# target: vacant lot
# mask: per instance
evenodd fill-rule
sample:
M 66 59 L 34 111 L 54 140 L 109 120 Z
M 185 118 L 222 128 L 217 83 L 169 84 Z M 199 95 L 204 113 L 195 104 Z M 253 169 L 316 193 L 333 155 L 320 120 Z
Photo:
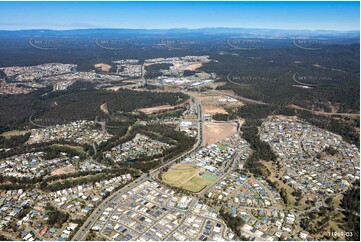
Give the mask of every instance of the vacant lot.
M 192 166 L 193 165 L 187 164 L 176 164 L 171 167 L 167 172 L 162 175 L 162 178 L 164 182 L 172 186 L 179 187 L 181 187 L 183 183 L 184 183 L 191 178 L 197 175 L 199 171 L 199 169 Z
M 224 107 L 208 104 L 204 104 L 203 107 L 203 112 L 206 114 L 214 114 L 219 113 L 228 114 L 228 113 L 224 108 Z
M 61 168 L 54 170 L 51 172 L 51 176 L 60 175 L 65 174 L 72 173 L 76 172 L 76 170 L 74 166 L 73 165 L 69 165 L 69 166 Z
M 237 133 L 237 124 L 233 122 L 205 122 L 204 125 L 204 145 L 208 145 L 213 144 L 231 136 Z

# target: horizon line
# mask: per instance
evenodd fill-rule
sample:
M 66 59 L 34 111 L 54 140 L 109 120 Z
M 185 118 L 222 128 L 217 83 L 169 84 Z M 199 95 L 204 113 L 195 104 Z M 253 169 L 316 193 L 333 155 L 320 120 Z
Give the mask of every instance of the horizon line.
M 309 31 L 313 32 L 320 31 L 344 32 L 360 32 L 360 29 L 339 30 L 325 29 L 290 29 L 284 28 L 286 29 L 276 28 L 264 28 L 260 27 L 255 28 L 245 27 L 212 27 L 190 28 L 186 27 L 168 28 L 134 28 L 112 27 L 95 27 L 93 28 L 73 28 L 65 29 L 67 28 L 62 29 L 44 28 L 32 28 L 26 29 L 28 28 L 20 29 L 0 29 L 0 31 L 55 31 L 66 31 L 87 30 L 194 30 L 215 29 L 245 29 L 252 30 L 250 29 L 257 30 L 271 30 L 292 31 Z

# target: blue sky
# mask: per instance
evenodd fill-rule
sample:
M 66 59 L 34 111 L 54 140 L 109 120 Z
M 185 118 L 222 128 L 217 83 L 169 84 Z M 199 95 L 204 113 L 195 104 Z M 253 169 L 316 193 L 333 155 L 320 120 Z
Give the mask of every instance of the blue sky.
M 261 28 L 323 30 L 359 30 L 360 7 L 358 2 L 0 2 L 0 29 L 12 30 L 23 29 L 37 29 L 41 28 L 54 29 L 101 28 L 137 28 L 156 29 L 179 28 L 227 27 Z

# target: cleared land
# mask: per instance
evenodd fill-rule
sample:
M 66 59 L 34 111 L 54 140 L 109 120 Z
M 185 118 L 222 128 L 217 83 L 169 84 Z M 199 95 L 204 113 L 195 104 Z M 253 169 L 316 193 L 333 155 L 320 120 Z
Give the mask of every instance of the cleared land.
M 76 170 L 74 166 L 73 165 L 69 165 L 69 166 L 61 168 L 54 170 L 51 172 L 51 176 L 57 175 L 68 174 L 68 173 L 72 173 L 76 172 Z
M 203 107 L 203 109 L 204 113 L 211 114 L 221 113 L 224 114 L 228 114 L 228 113 L 224 108 L 224 107 L 213 105 L 208 104 L 204 104 Z
M 205 122 L 204 125 L 204 144 L 207 145 L 216 143 L 237 133 L 237 124 L 233 122 Z
M 104 72 L 109 72 L 109 71 L 111 68 L 111 66 L 107 64 L 103 63 L 98 63 L 100 64 L 96 64 L 93 66 L 97 69 L 99 69 Z
M 107 103 L 105 103 L 101 105 L 100 108 L 103 113 L 108 114 L 109 114 Z
M 4 138 L 9 138 L 13 136 L 17 136 L 26 134 L 29 131 L 23 130 L 25 131 L 19 130 L 11 130 L 13 131 L 8 131 L 1 134 L 1 136 L 6 137 Z
M 122 88 L 119 86 L 113 86 L 111 87 L 105 88 L 105 90 L 112 91 L 117 91 Z
M 184 69 L 184 70 L 188 70 L 193 71 L 201 67 L 202 66 L 204 65 L 201 63 L 195 63 L 193 64 L 192 64 L 188 66 L 185 68 Z
M 235 109 L 244 105 L 244 103 L 234 98 L 236 96 L 232 91 L 208 90 L 210 91 L 200 92 L 188 92 L 189 95 L 194 97 L 201 101 L 203 109 L 203 113 L 213 114 L 220 113 L 226 114 L 229 113 L 225 110 L 228 108 L 231 109 Z M 214 88 L 215 88 L 220 84 L 218 83 L 211 83 L 209 87 Z
M 159 112 L 164 111 L 171 110 L 175 108 L 176 108 L 176 106 L 166 105 L 161 105 L 163 106 L 158 106 L 146 108 L 143 108 L 137 110 L 146 114 L 150 114 Z
M 157 106 L 153 107 L 143 108 L 138 109 L 138 111 L 142 112 L 146 114 L 150 114 L 157 113 L 164 111 L 170 111 L 180 107 L 182 107 L 186 104 L 185 103 L 184 101 L 183 103 L 176 105 L 173 106 L 168 104 L 166 105 Z

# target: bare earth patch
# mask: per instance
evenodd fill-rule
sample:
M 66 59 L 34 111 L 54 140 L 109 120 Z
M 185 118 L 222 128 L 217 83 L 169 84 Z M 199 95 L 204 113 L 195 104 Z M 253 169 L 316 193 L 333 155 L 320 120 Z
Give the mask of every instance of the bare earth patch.
M 106 90 L 111 91 L 117 91 L 122 88 L 119 86 L 115 86 L 111 87 L 105 88 Z
M 143 108 L 137 110 L 146 114 L 150 114 L 155 113 L 161 111 L 170 110 L 174 108 L 176 106 L 166 105 L 161 105 L 163 106 L 158 106 L 146 108 Z
M 111 68 L 111 66 L 107 64 L 103 63 L 98 63 L 100 64 L 96 64 L 93 66 L 97 69 L 99 69 L 104 72 L 109 72 L 109 71 Z
M 186 101 L 184 102 L 173 106 L 168 104 L 166 105 L 154 106 L 156 107 L 142 108 L 141 108 L 136 111 L 142 112 L 146 114 L 159 113 L 157 112 L 168 111 L 178 108 L 179 108 L 185 105 L 188 101 Z
M 186 67 L 184 70 L 188 70 L 193 71 L 199 68 L 204 64 L 200 63 L 195 63 L 193 64 L 192 64 Z
M 227 114 L 227 112 L 224 108 L 229 108 L 234 109 L 240 107 L 244 105 L 244 103 L 240 101 L 235 98 L 236 96 L 231 92 L 227 92 L 216 90 L 209 90 L 211 91 L 201 92 L 202 93 L 190 92 L 186 94 L 188 94 L 195 97 L 201 101 L 203 109 L 203 113 L 213 114 L 218 113 L 222 113 Z
M 237 133 L 237 124 L 234 122 L 205 122 L 204 125 L 204 145 L 208 145 L 213 144 L 231 136 Z
M 103 113 L 108 114 L 109 114 L 107 103 L 105 103 L 101 105 L 100 108 Z
M 9 138 L 13 136 L 17 136 L 26 134 L 28 132 L 25 130 L 10 130 L 12 131 L 8 131 L 1 134 L 1 136 L 6 137 L 4 138 Z
M 224 108 L 220 106 L 210 105 L 205 104 L 204 106 L 203 104 L 203 110 L 205 114 L 213 114 L 220 113 L 227 114 L 227 112 Z
M 65 174 L 72 173 L 76 172 L 76 170 L 74 166 L 73 165 L 69 165 L 69 166 L 61 168 L 54 170 L 51 172 L 51 176 L 60 175 Z

